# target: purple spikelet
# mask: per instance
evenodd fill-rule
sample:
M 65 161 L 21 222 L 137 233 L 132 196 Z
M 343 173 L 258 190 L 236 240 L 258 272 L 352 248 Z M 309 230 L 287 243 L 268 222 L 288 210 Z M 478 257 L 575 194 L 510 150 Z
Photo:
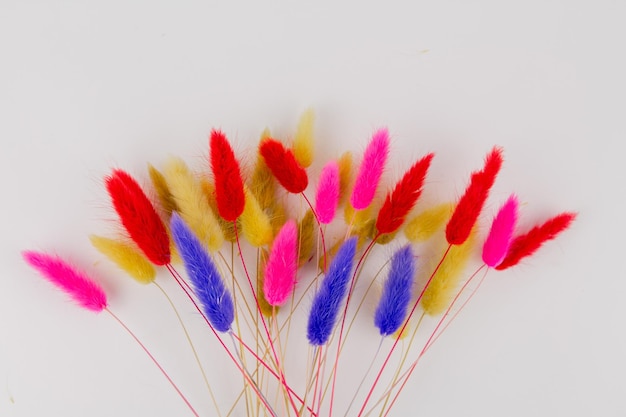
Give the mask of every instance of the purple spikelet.
M 347 287 L 353 267 L 354 258 L 356 250 L 357 238 L 353 237 L 343 243 L 330 265 L 327 273 L 319 289 L 314 298 L 308 321 L 307 332 L 308 341 L 313 345 L 320 346 L 325 344 L 328 340 L 332 332 L 336 320 L 340 305 L 346 295 Z
M 408 305 L 410 301 L 412 285 L 415 272 L 415 259 L 410 245 L 406 245 L 396 252 L 392 258 L 390 271 L 387 279 L 384 284 L 382 295 L 375 313 L 374 322 L 383 337 L 393 334 L 400 328 L 406 318 Z
M 217 269 L 203 245 L 177 213 L 173 213 L 170 224 L 173 238 L 182 259 L 196 295 L 208 320 L 215 329 L 221 332 L 229 332 L 234 316 L 234 307 L 231 295 L 224 285 Z

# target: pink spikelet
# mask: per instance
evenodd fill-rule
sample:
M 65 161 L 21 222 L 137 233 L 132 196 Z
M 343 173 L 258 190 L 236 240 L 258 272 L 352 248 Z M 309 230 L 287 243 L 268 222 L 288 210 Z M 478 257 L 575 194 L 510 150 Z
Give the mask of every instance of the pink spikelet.
M 93 280 L 84 273 L 78 270 L 60 258 L 42 253 L 31 251 L 24 251 L 22 255 L 25 261 L 45 278 L 66 293 L 76 302 L 81 306 L 93 312 L 99 312 L 107 307 L 107 298 L 105 293 L 101 287 Z
M 362 162 L 359 168 L 350 200 L 351 205 L 357 210 L 361 210 L 369 206 L 373 199 L 384 169 L 389 153 L 389 136 L 386 128 L 382 128 L 375 132 L 365 151 Z
M 271 306 L 278 306 L 284 304 L 294 287 L 296 275 L 298 257 L 297 252 L 297 227 L 294 220 L 288 220 L 283 226 L 277 235 L 272 246 L 265 268 L 265 279 L 263 288 L 266 299 Z
M 315 199 L 315 210 L 320 223 L 325 224 L 331 223 L 336 214 L 339 198 L 340 183 L 339 176 L 339 167 L 336 161 L 331 161 L 325 165 L 321 172 Z
M 488 266 L 493 268 L 499 265 L 505 257 L 510 247 L 518 216 L 518 208 L 519 204 L 515 195 L 511 195 L 499 210 L 492 223 L 490 231 L 483 246 L 482 257 L 484 263 Z

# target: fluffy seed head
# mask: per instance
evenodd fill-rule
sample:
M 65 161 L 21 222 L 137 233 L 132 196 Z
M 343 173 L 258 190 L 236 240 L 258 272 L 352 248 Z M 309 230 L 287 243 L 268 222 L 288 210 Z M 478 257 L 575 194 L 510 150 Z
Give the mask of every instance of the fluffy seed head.
M 331 262 L 326 275 L 323 280 L 319 290 L 314 297 L 308 320 L 307 331 L 307 338 L 312 345 L 319 346 L 323 345 L 327 342 L 331 335 L 336 321 L 340 306 L 347 293 L 348 285 L 353 267 L 357 241 L 357 237 L 352 237 L 344 242 Z
M 496 267 L 502 262 L 509 249 L 517 220 L 518 204 L 518 200 L 513 194 L 499 210 L 493 221 L 488 235 L 483 246 L 482 257 L 484 263 L 490 267 Z
M 340 187 L 339 172 L 339 167 L 335 161 L 330 161 L 321 171 L 317 190 L 315 198 L 315 208 L 318 219 L 321 224 L 330 224 L 334 218 L 338 204 Z
M 446 227 L 446 238 L 448 242 L 453 245 L 460 245 L 469 237 L 470 233 L 480 214 L 502 164 L 502 150 L 495 146 L 485 159 L 484 168 L 480 171 L 472 173 L 470 182 L 463 195 L 459 201 Z
M 265 297 L 269 304 L 275 306 L 284 304 L 293 290 L 296 281 L 297 261 L 297 229 L 295 221 L 289 219 L 275 237 L 265 269 L 264 293 Z
M 245 199 L 242 179 L 239 164 L 236 159 L 233 151 L 225 135 L 220 130 L 212 130 L 210 138 L 210 162 L 215 181 L 215 190 L 218 210 L 220 215 L 227 221 L 234 221 L 240 216 L 244 209 Z
M 406 245 L 395 253 L 392 258 L 390 271 L 387 279 L 384 284 L 382 294 L 374 316 L 374 322 L 383 337 L 393 334 L 400 328 L 406 318 L 409 301 L 410 303 L 413 280 L 415 273 L 415 259 L 410 245 Z
M 89 237 L 93 246 L 121 269 L 127 273 L 138 282 L 144 284 L 148 284 L 153 282 L 156 276 L 156 271 L 154 267 L 134 246 L 118 240 L 93 235 Z
M 295 158 L 301 166 L 307 168 L 312 164 L 314 155 L 314 142 L 313 138 L 314 122 L 314 113 L 312 109 L 307 109 L 302 115 L 299 121 L 293 144 L 293 150 Z
M 172 235 L 184 264 L 195 294 L 198 299 L 207 318 L 213 327 L 220 332 L 226 332 L 230 329 L 234 316 L 234 304 L 230 293 L 224 284 L 214 263 L 202 243 L 178 214 L 173 213 L 170 223 Z
M 533 228 L 525 234 L 516 237 L 511 244 L 508 252 L 504 259 L 496 268 L 498 270 L 503 270 L 513 266 L 520 262 L 520 260 L 533 254 L 547 241 L 556 238 L 558 235 L 569 227 L 576 217 L 576 213 L 565 212 L 553 217 L 542 224 Z
M 84 273 L 59 257 L 33 251 L 24 251 L 22 255 L 25 261 L 45 278 L 68 295 L 81 306 L 86 309 L 95 312 L 99 312 L 107 307 L 107 297 L 101 286 Z
M 305 190 L 308 185 L 308 177 L 305 170 L 296 160 L 292 150 L 286 148 L 279 142 L 273 139 L 264 139 L 261 144 L 259 150 L 264 159 L 266 164 L 278 181 L 288 192 L 296 194 Z
M 105 178 L 106 187 L 116 211 L 123 225 L 131 238 L 148 258 L 152 262 L 157 265 L 164 265 L 170 262 L 170 251 L 169 238 L 165 227 L 152 204 L 139 185 L 129 174 L 122 170 L 114 170 L 111 175 Z
M 353 207 L 357 210 L 361 210 L 367 207 L 372 201 L 381 178 L 389 153 L 389 137 L 387 129 L 383 128 L 375 132 L 364 153 L 363 159 L 359 168 L 350 200 Z
M 378 216 L 376 223 L 376 227 L 379 233 L 392 233 L 399 229 L 408 214 L 414 206 L 422 192 L 422 188 L 426 175 L 434 154 L 431 153 L 416 162 L 404 175 L 394 188 L 387 196 Z

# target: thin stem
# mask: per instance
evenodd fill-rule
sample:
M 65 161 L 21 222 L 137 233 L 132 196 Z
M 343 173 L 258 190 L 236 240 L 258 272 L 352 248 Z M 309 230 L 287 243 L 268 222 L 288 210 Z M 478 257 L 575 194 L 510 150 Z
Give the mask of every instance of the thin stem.
M 199 415 L 165 370 L 147 348 L 131 330 L 127 327 L 123 321 L 112 312 L 109 308 L 104 308 L 128 333 L 138 344 L 148 356 L 161 372 L 167 380 L 172 386 L 194 415 L 194 416 L 199 417 Z
M 167 264 L 166 267 L 171 274 L 192 303 L 195 308 L 202 317 L 212 332 L 240 372 L 248 377 L 247 372 L 240 366 L 238 361 L 228 348 L 213 326 L 211 324 L 190 293 L 180 281 L 178 277 L 180 276 L 171 264 Z M 250 383 L 255 386 L 255 391 L 258 396 L 262 397 L 262 393 L 256 389 L 256 387 L 253 381 L 249 380 Z M 273 411 L 268 403 L 264 402 L 264 404 L 268 410 Z
M 344 417 L 347 417 L 350 409 L 352 406 L 359 392 L 371 370 L 380 351 L 384 340 L 381 336 L 381 340 L 369 366 L 366 371 L 357 388 L 345 412 Z
M 333 407 L 337 372 L 340 352 L 341 350 L 343 333 L 348 309 L 358 272 L 366 256 L 373 246 L 380 235 L 379 232 L 369 244 L 357 263 L 355 270 L 351 279 L 343 312 L 340 329 L 337 350 L 334 365 L 332 371 L 332 383 L 330 404 L 329 411 L 329 417 L 332 417 L 332 411 Z
M 316 220 L 322 243 L 324 261 L 323 266 L 324 266 L 323 270 L 326 271 L 327 269 L 327 255 L 325 239 L 324 232 L 323 230 L 317 214 L 311 203 L 304 193 L 303 191 L 301 194 L 311 210 Z
M 447 249 L 423 288 L 416 300 L 411 310 L 400 331 L 401 335 L 414 313 L 426 290 L 445 259 L 450 250 L 452 245 L 448 245 Z M 357 416 L 361 416 L 379 380 L 398 343 L 398 339 L 396 339 L 391 349 L 385 359 L 364 402 Z
M 258 297 L 254 289 L 243 255 L 236 220 L 233 223 L 237 245 L 242 265 L 256 304 L 258 312 L 261 312 L 261 308 L 259 302 Z M 271 350 L 277 364 L 279 365 L 279 359 L 274 346 L 270 332 L 264 317 L 260 314 L 261 319 L 265 333 L 268 338 Z M 288 385 L 282 372 L 280 372 L 280 383 L 289 391 Z M 297 407 L 290 394 L 288 394 L 292 407 L 297 414 Z
M 275 412 L 269 405 L 269 403 L 259 388 L 256 384 L 247 370 L 244 363 L 243 358 L 239 355 L 239 360 L 245 376 L 249 383 L 253 386 L 259 397 L 267 406 L 268 411 L 275 417 L 277 416 Z M 239 351 L 234 334 L 231 329 L 228 333 L 231 338 L 234 348 L 235 352 Z
M 215 408 L 219 417 L 221 417 L 221 413 L 219 409 L 218 404 L 215 397 L 203 367 L 200 360 L 199 356 L 182 318 L 178 310 L 169 296 L 163 288 L 155 281 L 153 283 L 161 292 L 167 300 L 174 312 L 180 324 L 191 349 L 208 391 Z

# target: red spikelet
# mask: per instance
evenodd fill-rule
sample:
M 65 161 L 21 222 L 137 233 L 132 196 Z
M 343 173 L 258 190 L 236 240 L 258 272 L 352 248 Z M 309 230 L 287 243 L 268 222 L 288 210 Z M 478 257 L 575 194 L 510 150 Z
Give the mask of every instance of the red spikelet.
M 308 178 L 305 169 L 299 165 L 291 149 L 287 149 L 279 142 L 271 138 L 263 140 L 259 148 L 259 150 L 264 159 L 266 164 L 281 185 L 288 191 L 295 194 L 304 191 L 308 185 Z
M 164 265 L 170 263 L 170 252 L 169 237 L 163 224 L 154 207 L 142 190 L 138 183 L 127 173 L 122 170 L 114 170 L 112 174 L 105 178 L 106 187 L 115 209 L 119 216 L 121 221 L 131 238 L 144 253 L 149 260 L 157 265 Z
M 414 206 L 422 192 L 422 188 L 428 169 L 435 154 L 431 153 L 419 160 L 408 170 L 394 188 L 387 196 L 377 218 L 376 227 L 380 234 L 391 233 L 397 230 L 403 223 L 407 215 Z
M 502 164 L 502 149 L 495 146 L 487 156 L 483 170 L 472 173 L 470 182 L 463 195 L 459 201 L 446 227 L 446 238 L 449 244 L 459 245 L 465 242 L 469 236 L 472 229 L 480 214 Z
M 245 197 L 242 177 L 239 165 L 232 149 L 224 134 L 218 130 L 212 130 L 210 138 L 210 162 L 215 180 L 215 191 L 218 211 L 221 217 L 228 221 L 234 221 L 240 216 L 243 211 L 245 203 Z
M 515 238 L 512 242 L 508 252 L 504 259 L 495 269 L 500 270 L 504 270 L 517 264 L 522 259 L 531 255 L 541 247 L 544 242 L 554 239 L 556 236 L 569 227 L 576 217 L 575 213 L 566 212 L 558 215 L 552 218 L 540 225 L 533 228 L 528 232 Z

